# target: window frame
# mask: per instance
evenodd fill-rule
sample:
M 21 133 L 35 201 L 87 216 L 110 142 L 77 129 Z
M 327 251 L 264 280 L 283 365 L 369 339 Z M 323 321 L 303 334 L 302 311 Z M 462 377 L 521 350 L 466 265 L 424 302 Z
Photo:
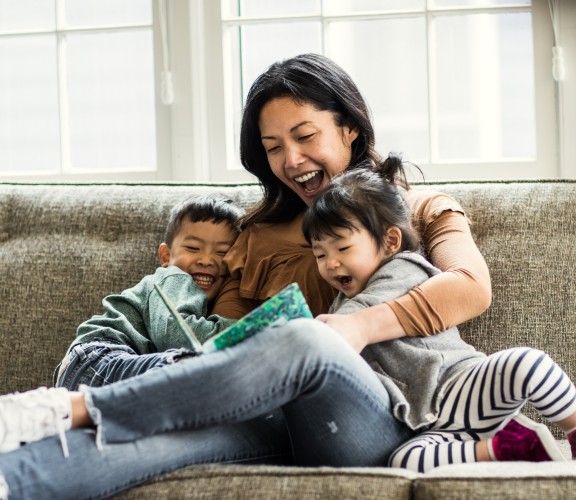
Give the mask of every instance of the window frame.
M 160 1 L 152 0 L 152 24 L 99 25 L 92 27 L 66 27 L 62 17 L 64 7 L 61 0 L 55 0 L 55 29 L 22 30 L 6 33 L 7 37 L 22 36 L 54 35 L 56 39 L 56 50 L 58 89 L 58 100 L 60 136 L 60 164 L 59 169 L 30 171 L 25 173 L 17 172 L 0 172 L 0 180 L 7 182 L 34 181 L 63 181 L 68 182 L 103 181 L 146 181 L 171 178 L 170 117 L 170 109 L 161 102 L 159 91 L 161 87 L 160 74 L 158 68 L 162 68 L 162 43 L 159 22 Z M 65 39 L 68 33 L 77 33 L 140 30 L 145 30 L 152 29 L 154 51 L 153 58 L 155 95 L 156 135 L 156 156 L 154 169 L 135 166 L 110 169 L 74 169 L 70 160 L 68 103 L 66 70 Z
M 146 171 L 137 169 L 100 172 L 66 172 L 51 174 L 39 172 L 23 175 L 19 173 L 0 174 L 0 180 L 8 181 L 149 182 L 219 182 L 223 183 L 252 182 L 256 180 L 241 168 L 230 122 L 230 98 L 225 89 L 231 79 L 227 46 L 223 41 L 219 0 L 166 0 L 169 55 L 169 62 L 173 78 L 175 99 L 171 105 L 163 104 L 160 96 L 162 63 L 162 40 L 159 22 L 159 10 L 164 0 L 153 0 L 154 71 L 157 147 L 156 169 Z M 551 76 L 553 36 L 548 0 L 533 0 L 537 159 L 533 162 L 470 163 L 473 167 L 467 173 L 462 170 L 463 162 L 435 164 L 433 172 L 429 165 L 422 165 L 427 180 L 461 180 L 549 178 L 576 178 L 576 141 L 568 141 L 566 131 L 576 124 L 576 84 L 574 64 L 570 65 L 570 54 L 576 53 L 576 4 L 569 0 L 559 0 L 561 38 L 563 42 L 567 77 L 564 82 L 555 82 Z
M 534 48 L 535 96 L 536 160 L 486 162 L 470 161 L 436 162 L 420 165 L 428 181 L 459 180 L 556 178 L 562 175 L 559 160 L 557 139 L 558 125 L 556 98 L 556 85 L 551 76 L 551 51 L 553 43 L 553 34 L 547 0 L 533 0 L 531 7 L 519 6 L 506 6 L 507 11 L 525 11 L 532 8 L 532 17 Z M 205 156 L 204 161 L 210 165 L 209 179 L 215 181 L 250 181 L 254 178 L 241 169 L 235 149 L 232 113 L 230 106 L 231 96 L 226 93 L 220 84 L 210 86 L 207 82 L 223 82 L 224 89 L 231 87 L 231 55 L 227 53 L 228 44 L 224 41 L 225 36 L 224 27 L 239 24 L 244 21 L 231 18 L 220 22 L 220 2 L 208 2 L 204 0 L 191 0 L 203 11 L 205 35 L 203 39 L 204 52 L 203 59 L 211 61 L 223 61 L 221 69 L 213 65 L 205 70 L 205 93 L 202 102 L 210 103 L 211 120 L 201 122 L 206 131 L 204 141 L 195 141 Z M 463 8 L 453 9 L 437 8 L 427 12 L 427 24 L 432 26 L 431 19 L 437 16 L 463 13 L 500 11 L 500 8 Z M 259 20 L 249 18 L 246 22 L 253 23 Z M 429 43 L 429 54 L 433 50 Z M 329 49 L 324 52 L 330 57 Z M 269 21 L 274 18 L 265 18 Z

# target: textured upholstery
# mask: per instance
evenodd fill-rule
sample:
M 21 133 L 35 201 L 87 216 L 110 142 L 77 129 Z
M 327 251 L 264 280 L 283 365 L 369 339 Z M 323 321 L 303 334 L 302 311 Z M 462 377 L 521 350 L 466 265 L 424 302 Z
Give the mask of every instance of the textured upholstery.
M 221 192 L 248 208 L 262 195 L 257 185 L 109 184 L 72 185 L 68 184 L 0 184 L 0 393 L 20 391 L 51 383 L 52 371 L 65 352 L 79 323 L 101 310 L 102 297 L 131 286 L 157 267 L 156 248 L 162 240 L 167 215 L 173 204 L 196 193 Z M 576 313 L 576 181 L 543 181 L 434 184 L 430 186 L 454 196 L 464 207 L 472 223 L 473 234 L 490 267 L 493 284 L 493 304 L 486 314 L 461 326 L 462 335 L 482 351 L 491 352 L 514 345 L 528 345 L 546 350 L 575 380 L 576 376 L 576 341 L 573 335 Z M 440 498 L 562 498 L 576 491 L 576 462 L 537 465 L 521 464 L 473 464 L 438 468 L 425 476 L 392 469 L 345 469 L 250 466 L 195 466 L 165 476 L 121 495 L 125 498 Z

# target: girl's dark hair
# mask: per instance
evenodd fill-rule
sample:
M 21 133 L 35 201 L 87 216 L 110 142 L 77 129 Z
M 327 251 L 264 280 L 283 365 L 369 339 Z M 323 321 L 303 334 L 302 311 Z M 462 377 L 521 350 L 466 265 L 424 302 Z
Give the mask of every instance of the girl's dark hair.
M 382 175 L 382 169 L 371 170 L 364 164 L 333 178 L 327 187 L 314 201 L 303 217 L 303 233 L 309 243 L 313 239 L 317 240 L 327 236 L 337 237 L 337 229 L 359 229 L 355 225 L 356 220 L 368 231 L 380 249 L 384 247 L 384 238 L 388 229 L 393 226 L 398 227 L 402 234 L 402 242 L 400 250 L 418 251 L 420 243 L 417 233 L 411 226 L 409 209 L 397 186 Z M 400 157 L 390 155 L 386 161 L 386 171 L 392 172 L 397 176 L 404 177 L 402 161 Z
M 183 221 L 187 220 L 191 222 L 204 222 L 208 221 L 216 223 L 226 222 L 232 228 L 240 233 L 240 220 L 245 215 L 245 211 L 241 208 L 235 205 L 233 201 L 219 196 L 209 195 L 202 196 L 196 196 L 185 200 L 178 204 L 171 210 L 168 223 L 166 228 L 164 241 L 170 248 L 175 237 L 181 229 Z
M 344 126 L 358 130 L 359 135 L 352 144 L 351 165 L 368 165 L 372 168 L 382 167 L 382 159 L 375 149 L 375 136 L 369 110 L 359 90 L 349 75 L 339 66 L 327 57 L 317 54 L 304 54 L 275 63 L 256 79 L 248 93 L 243 113 L 240 137 L 240 157 L 244 168 L 258 178 L 263 188 L 263 199 L 242 221 L 243 226 L 253 222 L 280 222 L 290 220 L 297 214 L 307 209 L 305 203 L 287 186 L 276 177 L 269 166 L 265 150 L 262 144 L 259 123 L 262 108 L 271 100 L 282 97 L 289 97 L 300 103 L 309 103 L 319 110 L 333 112 L 337 126 Z M 386 176 L 393 182 L 394 176 Z

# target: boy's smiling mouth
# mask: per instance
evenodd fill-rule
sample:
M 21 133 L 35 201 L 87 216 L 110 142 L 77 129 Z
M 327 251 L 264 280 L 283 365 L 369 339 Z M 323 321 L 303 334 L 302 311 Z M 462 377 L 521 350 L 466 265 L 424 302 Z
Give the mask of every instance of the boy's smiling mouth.
M 208 274 L 202 273 L 193 273 L 192 276 L 196 284 L 201 288 L 208 288 L 213 285 L 216 280 L 217 279 L 213 276 Z

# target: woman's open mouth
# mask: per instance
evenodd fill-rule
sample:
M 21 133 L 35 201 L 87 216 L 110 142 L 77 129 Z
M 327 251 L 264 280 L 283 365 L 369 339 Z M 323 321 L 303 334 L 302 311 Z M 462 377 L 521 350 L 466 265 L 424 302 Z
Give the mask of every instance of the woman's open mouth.
M 324 173 L 322 170 L 311 172 L 292 178 L 303 190 L 305 194 L 314 194 L 321 188 L 323 181 L 324 177 Z

